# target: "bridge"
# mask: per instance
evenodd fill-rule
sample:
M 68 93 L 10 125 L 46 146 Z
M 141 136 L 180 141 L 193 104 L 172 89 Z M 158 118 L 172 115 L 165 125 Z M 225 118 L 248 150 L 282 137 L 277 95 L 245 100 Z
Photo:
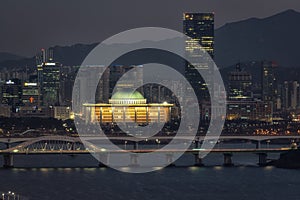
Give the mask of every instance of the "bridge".
M 183 135 L 181 136 L 176 136 L 177 141 L 178 140 L 188 140 L 186 141 L 196 140 L 200 141 L 207 140 L 246 140 L 260 142 L 271 140 L 285 139 L 292 140 L 299 140 L 300 142 L 300 135 L 263 135 L 265 136 L 253 135 L 250 136 L 246 135 L 226 135 L 216 136 L 212 135 L 202 136 L 197 136 Z M 124 136 L 107 136 L 89 135 L 85 135 L 80 137 L 80 138 L 84 140 L 86 141 L 97 140 L 107 140 L 107 139 L 111 140 L 128 141 L 132 141 L 136 142 L 146 140 L 145 138 L 136 137 Z M 34 140 L 37 138 L 35 137 L 13 137 L 9 138 L 5 137 L 1 137 L 3 138 L 0 138 L 0 143 L 4 143 L 9 144 L 16 143 Z M 170 140 L 174 139 L 174 136 L 154 136 L 156 137 L 147 138 L 148 141 L 155 140 Z M 56 138 L 64 138 L 62 136 L 46 136 L 54 139 Z M 79 138 L 79 137 L 69 137 L 70 138 L 74 139 L 75 138 Z M 65 138 L 69 138 L 68 137 L 64 137 Z
M 183 141 L 194 141 L 194 147 L 189 148 L 188 150 L 174 149 L 139 149 L 138 146 L 139 142 L 147 140 L 148 141 L 166 141 L 174 139 L 173 137 L 165 136 L 154 137 L 146 139 L 131 137 L 116 137 L 94 136 L 85 136 L 82 141 L 80 137 L 55 136 L 43 136 L 45 137 L 29 138 L 1 138 L 0 142 L 6 144 L 7 148 L 0 150 L 0 154 L 3 155 L 4 161 L 3 167 L 14 167 L 13 161 L 14 155 L 34 155 L 65 154 L 71 155 L 80 154 L 91 154 L 104 155 L 107 157 L 107 161 L 103 163 L 98 163 L 101 164 L 108 165 L 109 155 L 112 154 L 117 154 L 132 153 L 132 158 L 130 159 L 131 165 L 137 165 L 138 163 L 137 155 L 141 153 L 150 153 L 154 152 L 166 155 L 166 161 L 169 165 L 173 163 L 173 154 L 178 153 L 193 154 L 195 157 L 195 165 L 202 166 L 202 159 L 199 155 L 202 153 L 222 153 L 224 156 L 224 165 L 229 166 L 233 165 L 232 156 L 235 153 L 253 153 L 259 155 L 259 160 L 258 164 L 263 167 L 267 162 L 267 153 L 280 153 L 290 151 L 292 148 L 263 148 L 259 145 L 254 148 L 248 149 L 244 148 L 240 149 L 218 149 L 208 150 L 199 148 L 199 142 L 206 140 L 243 140 L 256 141 L 258 145 L 263 141 L 278 139 L 299 140 L 300 136 L 223 136 L 219 137 L 213 136 L 197 136 L 196 138 L 191 136 L 184 136 L 176 137 L 176 140 Z M 91 141 L 105 141 L 106 139 L 117 141 L 132 142 L 132 149 L 111 150 L 95 146 Z M 14 146 L 11 144 L 17 144 Z

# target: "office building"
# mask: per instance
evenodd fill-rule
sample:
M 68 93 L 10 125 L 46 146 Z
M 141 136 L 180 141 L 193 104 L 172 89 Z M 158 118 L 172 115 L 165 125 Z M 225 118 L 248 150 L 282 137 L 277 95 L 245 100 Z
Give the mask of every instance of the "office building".
M 212 79 L 213 75 L 213 68 L 209 58 L 203 56 L 203 51 L 206 51 L 213 60 L 214 56 L 214 13 L 183 13 L 183 33 L 190 38 L 186 40 L 185 52 L 191 63 L 186 63 L 185 70 L 186 77 L 191 84 L 199 99 L 209 100 L 210 97 L 207 88 L 209 87 L 214 88 Z M 212 76 L 205 82 L 197 70 L 207 70 L 206 72 Z
M 21 81 L 18 79 L 12 79 L 14 80 L 9 80 L 4 83 L 1 88 L 2 90 L 1 95 L 2 93 L 2 99 L 1 104 L 7 105 L 11 106 L 13 112 L 18 112 L 18 110 L 22 103 L 21 99 L 22 95 L 22 90 Z
M 54 106 L 53 113 L 53 118 L 61 120 L 65 120 L 70 119 L 71 113 L 71 108 L 67 106 Z
M 246 120 L 263 121 L 271 122 L 273 119 L 273 109 L 272 102 L 266 102 L 254 100 L 249 100 L 251 101 L 229 101 L 227 104 L 227 120 L 233 120 L 242 119 Z
M 252 78 L 251 74 L 247 72 L 242 70 L 240 64 L 238 64 L 236 65 L 236 69 L 235 71 L 230 73 L 228 78 L 229 80 L 228 96 L 229 100 L 248 100 L 253 98 L 252 87 Z
M 36 58 L 38 74 L 38 84 L 40 96 L 39 100 L 41 101 L 38 103 L 42 106 L 49 106 L 58 105 L 59 103 L 60 84 L 60 80 L 61 64 L 57 63 L 53 61 L 53 52 L 51 49 L 47 50 L 42 49 L 42 51 Z
M 39 91 L 38 84 L 33 82 L 24 82 L 22 86 L 22 106 L 37 107 L 38 107 L 39 99 Z

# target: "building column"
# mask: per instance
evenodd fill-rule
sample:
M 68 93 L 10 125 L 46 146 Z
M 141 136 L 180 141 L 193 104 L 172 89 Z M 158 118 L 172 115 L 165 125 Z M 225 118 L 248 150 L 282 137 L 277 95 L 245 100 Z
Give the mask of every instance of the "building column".
M 149 107 L 147 105 L 146 110 L 146 123 L 149 124 Z
M 123 107 L 123 113 L 122 118 L 123 116 L 123 122 L 126 123 L 126 107 Z
M 6 168 L 13 168 L 14 167 L 13 160 L 13 155 L 11 154 L 6 154 L 4 155 L 3 156 L 3 167 Z
M 134 118 L 135 118 L 134 122 L 137 122 L 137 108 L 135 108 L 135 112 L 133 113 L 135 113 Z
M 161 115 L 160 107 L 158 107 L 158 124 L 161 120 L 160 113 Z
M 229 166 L 227 167 L 233 166 L 232 157 L 232 153 L 224 153 L 224 164 L 222 165 L 227 166 Z

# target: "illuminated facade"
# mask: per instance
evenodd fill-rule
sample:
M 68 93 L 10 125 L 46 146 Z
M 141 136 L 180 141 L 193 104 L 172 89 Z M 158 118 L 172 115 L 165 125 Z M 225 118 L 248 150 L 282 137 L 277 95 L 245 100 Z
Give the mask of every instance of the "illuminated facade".
M 84 104 L 86 120 L 91 122 L 110 123 L 116 122 L 133 123 L 142 124 L 155 123 L 159 122 L 164 123 L 170 121 L 171 116 L 171 108 L 173 104 L 164 103 L 160 104 L 147 104 L 146 99 L 137 91 L 133 92 L 127 91 L 119 91 L 114 94 L 110 100 L 108 104 Z

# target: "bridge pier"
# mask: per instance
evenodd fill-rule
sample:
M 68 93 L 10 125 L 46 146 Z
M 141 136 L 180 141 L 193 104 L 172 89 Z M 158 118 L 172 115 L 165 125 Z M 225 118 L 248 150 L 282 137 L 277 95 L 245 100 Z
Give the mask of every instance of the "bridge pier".
M 200 141 L 198 140 L 196 140 L 194 141 L 195 145 L 195 149 L 198 149 L 199 147 Z
M 12 146 L 11 145 L 10 143 L 6 143 L 6 149 L 8 149 Z
M 166 157 L 167 167 L 174 167 L 175 165 L 173 162 L 173 154 L 172 153 L 168 153 L 167 155 L 166 153 Z
M 267 154 L 265 153 L 259 153 L 258 156 L 259 156 L 259 160 L 258 165 L 261 166 L 266 166 L 267 164 Z
M 107 153 L 100 153 L 98 157 L 99 159 L 99 161 L 98 166 L 104 168 L 108 166 L 109 164 L 109 154 Z
M 133 144 L 133 148 L 134 150 L 138 150 L 138 142 L 134 142 Z
M 139 166 L 138 161 L 138 154 L 134 153 L 131 153 L 130 156 L 130 162 L 129 166 L 132 167 L 138 167 Z
M 204 166 L 202 158 L 199 157 L 199 154 L 195 154 L 194 157 L 195 155 L 195 162 L 194 166 L 200 167 Z
M 256 145 L 256 149 L 260 149 L 261 147 L 261 141 L 257 141 Z
M 224 162 L 223 166 L 230 167 L 234 165 L 232 161 L 232 153 L 226 153 L 222 154 L 224 155 Z
M 14 167 L 13 160 L 13 155 L 11 154 L 6 154 L 4 155 L 3 156 L 3 167 L 6 168 L 13 168 Z

